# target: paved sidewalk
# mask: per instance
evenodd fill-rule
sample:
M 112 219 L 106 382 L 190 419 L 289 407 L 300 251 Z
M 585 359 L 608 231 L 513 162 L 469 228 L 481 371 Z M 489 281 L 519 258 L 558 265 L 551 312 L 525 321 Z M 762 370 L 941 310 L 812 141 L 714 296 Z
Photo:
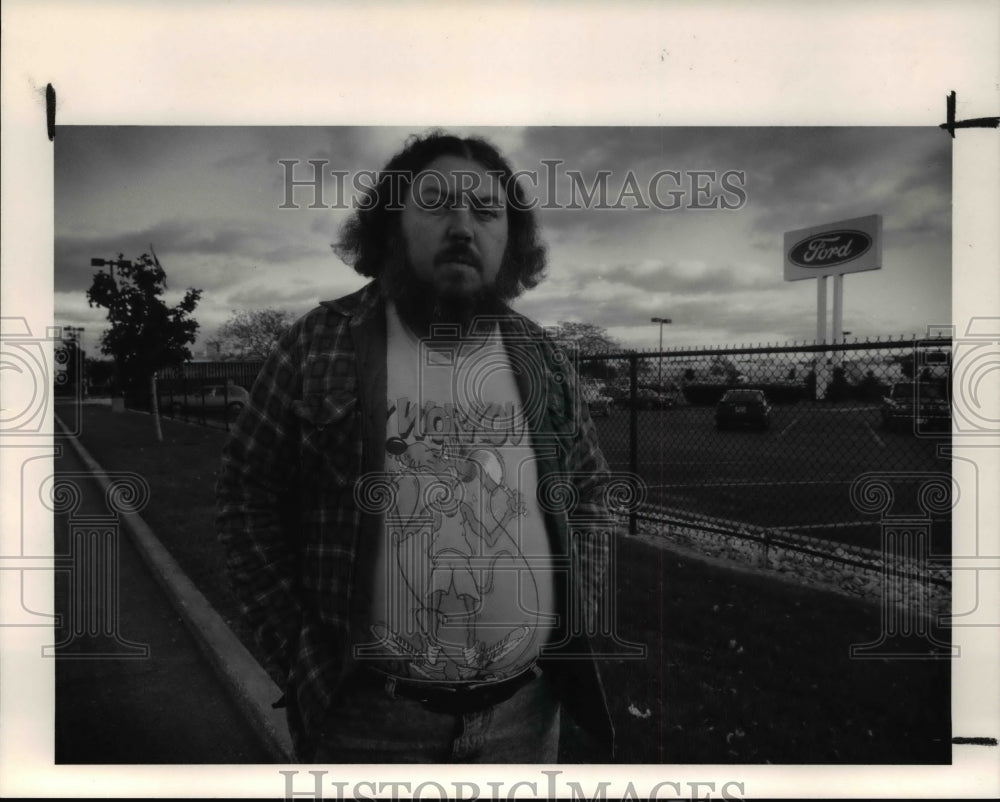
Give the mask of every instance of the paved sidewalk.
M 66 438 L 60 438 L 63 453 L 55 462 L 57 474 L 79 490 L 79 502 L 71 512 L 55 515 L 55 554 L 77 554 L 72 570 L 55 572 L 55 609 L 62 619 L 55 633 L 62 655 L 56 661 L 55 763 L 135 764 L 148 763 L 218 764 L 275 762 L 260 735 L 242 713 L 157 581 L 151 574 L 122 525 L 115 537 L 92 516 L 110 516 L 104 492 Z M 116 549 L 118 564 L 117 577 L 113 567 Z

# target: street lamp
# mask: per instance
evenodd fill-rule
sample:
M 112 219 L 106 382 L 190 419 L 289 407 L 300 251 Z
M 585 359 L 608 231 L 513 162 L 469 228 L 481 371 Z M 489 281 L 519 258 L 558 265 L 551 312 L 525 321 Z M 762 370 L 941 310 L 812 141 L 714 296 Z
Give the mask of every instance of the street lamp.
M 116 259 L 111 259 L 91 258 L 90 263 L 91 267 L 103 267 L 107 266 L 109 269 L 109 274 L 114 285 L 114 267 L 122 268 L 131 267 L 131 262 L 122 258 Z M 117 284 L 115 286 L 117 291 Z
M 63 329 L 67 340 L 78 343 L 82 334 L 85 330 L 85 327 L 64 326 Z
M 673 323 L 671 318 L 652 317 L 650 322 L 659 324 L 659 345 L 658 366 L 658 392 L 662 392 L 662 361 L 663 339 L 663 325 Z
M 86 327 L 62 326 L 63 336 L 63 342 L 72 345 L 73 349 L 69 354 L 69 361 L 66 366 L 69 375 L 79 392 L 85 395 L 87 394 L 86 373 L 86 354 L 82 347 L 82 336 Z

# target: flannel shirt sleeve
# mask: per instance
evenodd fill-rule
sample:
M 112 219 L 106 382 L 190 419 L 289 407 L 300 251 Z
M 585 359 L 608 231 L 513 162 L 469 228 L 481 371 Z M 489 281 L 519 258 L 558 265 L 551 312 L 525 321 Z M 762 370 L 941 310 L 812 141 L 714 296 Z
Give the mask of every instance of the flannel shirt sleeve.
M 296 337 L 300 327 L 296 325 L 266 362 L 251 390 L 249 403 L 241 413 L 223 450 L 221 467 L 217 488 L 217 529 L 226 553 L 228 580 L 246 621 L 253 632 L 265 668 L 280 687 L 284 688 L 301 625 L 302 607 L 297 594 L 296 550 L 288 522 L 294 485 L 297 426 L 291 410 L 299 380 Z

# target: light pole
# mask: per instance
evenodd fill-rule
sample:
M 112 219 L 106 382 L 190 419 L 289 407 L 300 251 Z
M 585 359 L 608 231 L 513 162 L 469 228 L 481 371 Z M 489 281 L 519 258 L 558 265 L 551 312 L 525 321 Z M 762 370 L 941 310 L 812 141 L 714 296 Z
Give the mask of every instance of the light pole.
M 103 267 L 107 266 L 109 269 L 109 274 L 114 284 L 114 267 L 124 268 L 131 267 L 131 262 L 121 257 L 117 259 L 111 259 L 91 258 L 90 263 L 91 267 Z M 116 283 L 115 287 L 117 291 Z
M 662 392 L 662 360 L 663 338 L 663 325 L 673 323 L 671 318 L 652 317 L 650 322 L 659 324 L 659 344 L 658 367 L 658 392 Z
M 64 341 L 72 343 L 74 349 L 72 356 L 74 362 L 73 375 L 79 392 L 86 395 L 86 383 L 85 379 L 86 367 L 86 354 L 82 347 L 82 336 L 86 327 L 63 326 L 64 337 Z

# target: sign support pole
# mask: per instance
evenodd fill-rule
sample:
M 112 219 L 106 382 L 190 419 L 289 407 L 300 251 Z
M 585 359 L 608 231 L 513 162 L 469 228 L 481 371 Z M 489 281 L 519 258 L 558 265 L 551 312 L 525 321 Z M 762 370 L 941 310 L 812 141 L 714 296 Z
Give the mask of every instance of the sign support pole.
M 816 339 L 818 344 L 825 345 L 827 341 L 827 275 L 817 276 L 817 330 Z M 829 380 L 829 373 L 827 365 L 827 354 L 818 352 L 815 362 L 815 396 L 817 400 L 824 398 Z
M 844 274 L 836 274 L 834 278 L 833 313 L 833 342 L 838 345 L 842 339 L 843 323 L 842 317 L 843 305 L 843 284 Z
M 845 274 L 882 269 L 882 216 L 876 214 L 784 232 L 784 279 L 790 281 L 815 278 L 817 282 L 817 300 L 816 357 L 813 361 L 815 382 L 815 399 L 825 399 L 832 374 L 845 360 L 843 346 L 843 279 Z M 829 275 L 834 277 L 832 321 L 832 349 L 828 352 L 824 347 L 831 344 L 827 334 L 827 287 L 826 280 Z
M 826 285 L 826 276 L 819 276 L 817 279 L 817 330 L 816 339 L 818 344 L 826 344 L 826 339 L 827 300 Z
M 834 344 L 839 346 L 842 342 L 843 338 L 843 286 L 844 274 L 835 274 L 834 279 L 833 308 L 833 331 L 832 336 Z M 843 356 L 843 352 L 838 350 L 833 353 L 833 364 L 834 368 L 839 367 Z

